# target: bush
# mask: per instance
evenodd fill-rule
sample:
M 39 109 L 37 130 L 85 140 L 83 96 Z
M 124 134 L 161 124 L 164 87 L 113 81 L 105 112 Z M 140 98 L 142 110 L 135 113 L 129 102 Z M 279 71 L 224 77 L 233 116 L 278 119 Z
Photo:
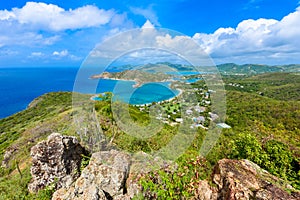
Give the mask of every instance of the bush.
M 300 170 L 299 162 L 289 149 L 287 145 L 281 142 L 275 140 L 271 140 L 267 141 L 264 145 L 261 145 L 256 138 L 248 133 L 244 134 L 239 134 L 235 140 L 231 143 L 232 149 L 230 157 L 240 159 L 247 159 L 252 161 L 259 165 L 263 168 L 268 171 L 272 174 L 290 182 L 295 188 L 300 189 Z
M 140 180 L 140 184 L 142 185 L 143 189 L 143 196 L 147 199 L 177 199 L 188 198 L 196 195 L 197 190 L 195 189 L 199 187 L 199 182 L 207 177 L 210 172 L 207 161 L 201 157 L 196 157 L 196 158 L 185 161 L 180 165 L 176 171 L 173 171 L 168 168 L 165 168 L 148 174 Z
M 236 139 L 232 142 L 232 152 L 230 156 L 231 158 L 242 159 L 248 159 L 252 161 L 261 166 L 266 160 L 267 157 L 266 154 L 263 150 L 261 144 L 257 141 L 256 137 L 255 137 L 248 133 L 244 133 L 246 134 L 238 134 Z

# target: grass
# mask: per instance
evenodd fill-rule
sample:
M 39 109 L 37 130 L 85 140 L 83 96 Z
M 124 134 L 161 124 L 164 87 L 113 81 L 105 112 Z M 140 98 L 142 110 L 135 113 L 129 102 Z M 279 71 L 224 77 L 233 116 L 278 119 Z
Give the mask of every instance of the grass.
M 212 168 L 219 159 L 232 157 L 253 159 L 257 156 L 233 152 L 230 145 L 248 141 L 244 139 L 239 142 L 239 135 L 247 134 L 256 139 L 262 150 L 268 153 L 281 148 L 292 161 L 294 174 L 299 174 L 300 144 L 300 123 L 299 80 L 299 75 L 294 73 L 279 74 L 275 73 L 243 78 L 224 77 L 227 89 L 227 116 L 226 123 L 230 125 L 232 129 L 223 130 L 221 136 L 214 147 L 206 157 L 206 165 L 199 168 L 203 180 L 211 172 Z M 28 194 L 27 185 L 30 179 L 29 169 L 30 165 L 30 148 L 53 132 L 58 132 L 68 135 L 76 135 L 76 130 L 73 124 L 72 118 L 75 112 L 72 108 L 72 94 L 67 92 L 59 92 L 46 94 L 33 101 L 29 108 L 7 118 L 0 120 L 0 161 L 3 161 L 4 155 L 7 150 L 12 152 L 7 162 L 8 168 L 0 168 L 0 199 L 50 199 L 52 191 L 51 187 L 41 192 L 39 196 Z M 163 125 L 162 129 L 149 138 L 141 139 L 128 134 L 118 127 L 113 117 L 109 101 L 100 101 L 95 103 L 95 108 L 103 131 L 109 141 L 121 149 L 131 152 L 144 151 L 149 153 L 155 152 L 168 144 L 178 131 L 176 126 Z M 184 171 L 189 162 L 197 157 L 206 132 L 199 128 L 191 145 L 183 155 L 176 160 L 179 166 L 179 172 Z M 150 119 L 146 112 L 142 111 L 135 107 L 129 106 L 130 119 L 124 120 L 142 126 L 148 126 Z M 276 158 L 269 156 L 268 161 L 271 167 L 270 172 L 282 178 L 288 182 L 293 181 L 295 187 L 300 188 L 299 184 L 289 174 L 280 174 L 276 166 L 271 164 L 277 162 Z M 189 189 L 186 186 L 187 182 L 183 182 L 176 177 L 172 177 L 173 182 L 166 182 L 169 186 L 172 195 L 176 193 L 173 186 L 178 183 L 181 188 Z M 163 107 L 171 112 L 180 109 L 178 104 Z M 170 177 L 166 174 L 161 174 L 164 182 Z M 232 83 L 243 85 L 245 87 L 228 86 Z M 16 162 L 20 167 L 22 178 L 18 172 Z M 186 172 L 190 176 L 195 171 L 191 170 Z M 270 145 L 268 141 L 276 141 Z M 260 165 L 265 168 L 269 166 Z

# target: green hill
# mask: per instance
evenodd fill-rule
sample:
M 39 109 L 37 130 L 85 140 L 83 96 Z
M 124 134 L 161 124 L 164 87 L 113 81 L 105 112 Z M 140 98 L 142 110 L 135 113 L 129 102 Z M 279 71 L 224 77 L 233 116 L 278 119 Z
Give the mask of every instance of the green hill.
M 223 74 L 240 75 L 252 75 L 264 73 L 279 72 L 300 72 L 300 65 L 296 64 L 286 65 L 277 65 L 273 66 L 267 65 L 249 64 L 239 65 L 232 63 L 225 63 L 227 64 L 223 64 L 217 65 L 218 70 Z
M 227 92 L 227 114 L 226 123 L 230 125 L 231 129 L 223 129 L 223 133 L 215 146 L 206 158 L 206 164 L 199 169 L 199 177 L 206 178 L 218 160 L 224 158 L 250 159 L 271 173 L 283 179 L 286 183 L 291 184 L 296 188 L 300 189 L 300 128 L 299 73 L 266 73 L 249 77 L 223 76 Z M 53 132 L 58 132 L 65 135 L 74 135 L 78 137 L 73 122 L 74 111 L 72 107 L 72 93 L 66 92 L 47 93 L 34 100 L 27 109 L 11 116 L 0 120 L 0 160 L 3 165 L 0 169 L 0 199 L 38 199 L 42 197 L 28 194 L 27 185 L 30 180 L 29 168 L 31 164 L 29 152 L 31 147 Z M 164 125 L 158 134 L 146 139 L 139 139 L 124 133 L 114 122 L 109 101 L 99 101 L 94 104 L 103 132 L 111 144 L 130 152 L 142 151 L 149 152 L 155 151 L 166 145 L 177 132 L 177 126 Z M 204 137 L 207 132 L 203 129 L 199 128 L 195 139 L 190 147 L 177 161 L 179 169 L 186 169 L 187 163 L 198 155 Z M 142 124 L 146 124 L 150 121 L 147 113 L 133 106 L 129 106 L 130 117 L 136 122 Z M 42 194 L 47 200 L 52 193 L 47 190 Z M 173 185 L 167 185 L 164 191 L 172 190 L 176 181 Z M 187 180 L 189 178 L 184 176 L 179 181 Z

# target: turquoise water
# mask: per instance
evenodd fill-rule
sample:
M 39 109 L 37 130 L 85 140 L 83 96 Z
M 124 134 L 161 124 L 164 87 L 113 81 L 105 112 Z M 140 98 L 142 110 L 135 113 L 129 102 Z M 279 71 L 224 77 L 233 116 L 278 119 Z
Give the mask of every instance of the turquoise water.
M 63 91 L 73 91 L 74 89 L 74 84 L 78 68 L 68 67 L 44 68 L 0 68 L 0 118 L 3 118 L 13 114 L 26 108 L 29 103 L 35 98 L 48 92 Z M 168 86 L 169 83 L 160 83 L 162 84 L 152 83 L 146 84 L 139 88 L 133 88 L 134 82 L 130 81 L 100 80 L 94 80 L 88 79 L 90 75 L 98 73 L 96 72 L 92 71 L 80 80 L 80 86 L 74 91 L 78 92 L 90 94 L 99 94 L 107 91 L 116 92 L 116 97 L 132 104 L 139 104 L 150 103 L 168 99 L 178 94 L 178 91 L 169 89 Z
M 146 104 L 166 100 L 174 97 L 179 94 L 179 91 L 175 90 L 169 88 L 169 82 L 149 83 L 145 84 L 138 88 L 134 88 L 133 85 L 136 83 L 132 81 L 127 81 L 105 80 L 100 80 L 98 86 L 97 90 L 97 94 L 105 92 L 113 92 L 114 96 L 113 100 L 115 101 L 119 100 L 131 104 Z M 95 96 L 94 100 L 101 100 L 101 98 Z
M 204 74 L 204 72 L 194 71 L 175 71 L 173 72 L 168 72 L 165 74 L 175 75 L 182 76 L 197 75 Z

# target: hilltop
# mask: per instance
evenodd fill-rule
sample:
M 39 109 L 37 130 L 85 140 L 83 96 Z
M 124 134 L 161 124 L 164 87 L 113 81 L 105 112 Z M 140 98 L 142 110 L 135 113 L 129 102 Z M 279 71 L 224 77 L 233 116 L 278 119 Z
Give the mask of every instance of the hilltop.
M 152 174 L 145 176 L 142 183 L 144 187 L 150 187 L 146 194 L 153 196 L 158 190 L 162 196 L 170 194 L 193 196 L 195 191 L 190 191 L 187 180 L 189 180 L 197 174 L 199 180 L 207 180 L 211 184 L 210 176 L 215 166 L 219 165 L 221 159 L 248 159 L 282 180 L 283 185 L 290 185 L 300 190 L 300 162 L 300 142 L 300 121 L 299 82 L 298 73 L 265 73 L 258 75 L 246 77 L 236 76 L 223 76 L 227 93 L 227 116 L 226 121 L 232 128 L 222 130 L 222 135 L 215 146 L 205 159 L 196 165 L 192 164 L 199 154 L 200 147 L 206 133 L 201 127 L 197 129 L 196 136 L 192 144 L 182 156 L 176 160 L 178 173 L 167 173 L 163 171 L 158 171 L 160 181 L 164 181 L 164 189 L 157 185 L 153 184 L 157 178 Z M 74 136 L 80 141 L 81 139 L 74 125 L 73 116 L 80 111 L 72 109 L 72 93 L 66 92 L 47 93 L 34 100 L 27 109 L 11 116 L 0 120 L 0 154 L 2 162 L 0 184 L 0 197 L 6 199 L 18 198 L 37 199 L 43 198 L 49 199 L 54 191 L 49 188 L 40 191 L 39 195 L 29 194 L 27 188 L 28 184 L 31 180 L 30 169 L 32 162 L 30 156 L 30 148 L 46 138 L 53 132 Z M 113 119 L 111 108 L 109 101 L 98 101 L 93 103 L 108 145 L 123 151 L 132 152 L 142 151 L 148 153 L 156 151 L 167 144 L 176 133 L 178 127 L 165 124 L 158 134 L 146 139 L 141 139 L 128 135 L 118 128 Z M 130 117 L 137 123 L 146 125 L 150 120 L 147 111 L 134 106 L 129 106 Z M 203 87 L 203 80 L 190 84 L 195 87 Z M 87 165 L 87 160 L 83 160 L 82 167 Z M 89 99 L 90 95 L 83 95 L 80 97 Z M 186 175 L 179 175 L 183 171 Z M 179 184 L 181 189 L 176 188 Z M 11 185 L 16 186 L 11 189 Z
M 276 65 L 270 66 L 270 65 L 250 64 L 246 64 L 240 65 L 232 63 L 228 63 L 224 64 L 216 65 L 221 74 L 234 75 L 253 75 L 265 73 L 284 72 L 300 72 L 300 66 L 299 64 L 281 65 Z

